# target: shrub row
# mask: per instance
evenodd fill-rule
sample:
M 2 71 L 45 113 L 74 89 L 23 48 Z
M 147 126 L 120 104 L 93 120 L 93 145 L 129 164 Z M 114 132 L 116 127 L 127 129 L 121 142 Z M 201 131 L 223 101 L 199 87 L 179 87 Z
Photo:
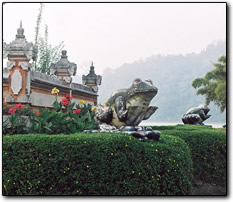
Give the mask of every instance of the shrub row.
M 177 137 L 169 135 L 162 135 L 160 141 L 155 141 L 151 140 L 142 142 L 135 138 L 124 134 L 88 134 L 78 133 L 71 135 L 52 135 L 38 134 L 6 136 L 3 137 L 3 195 L 188 195 L 192 193 L 192 162 L 189 148 L 183 140 Z
M 205 183 L 211 183 L 224 186 L 226 185 L 226 132 L 218 130 L 209 126 L 185 125 L 178 125 L 176 126 L 153 126 L 153 130 L 160 130 L 162 135 L 173 135 L 183 139 L 188 145 L 190 149 L 192 157 L 194 172 L 194 180 L 200 180 Z

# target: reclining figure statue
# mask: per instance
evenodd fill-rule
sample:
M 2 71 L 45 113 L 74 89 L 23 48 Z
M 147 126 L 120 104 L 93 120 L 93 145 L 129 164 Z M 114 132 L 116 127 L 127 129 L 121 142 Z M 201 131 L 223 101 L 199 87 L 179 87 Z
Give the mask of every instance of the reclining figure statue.
M 195 107 L 190 109 L 183 115 L 182 120 L 184 124 L 202 125 L 204 125 L 203 121 L 207 120 L 211 115 L 208 115 L 208 112 L 211 110 L 206 106 L 208 105 L 202 104 L 201 104 L 197 107 Z

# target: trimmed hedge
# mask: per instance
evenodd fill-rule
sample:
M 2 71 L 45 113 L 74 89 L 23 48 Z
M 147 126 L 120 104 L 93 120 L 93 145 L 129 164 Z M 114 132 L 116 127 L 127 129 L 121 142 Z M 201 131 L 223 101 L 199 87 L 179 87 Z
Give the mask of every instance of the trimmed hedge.
M 226 132 L 222 130 L 215 129 L 210 126 L 186 125 L 177 125 L 175 126 L 153 126 L 153 130 L 160 130 L 162 135 L 173 135 L 183 139 L 188 145 L 191 151 L 192 158 L 194 171 L 194 180 L 200 180 L 205 183 L 211 183 L 223 186 L 226 186 Z
M 80 133 L 71 135 L 40 135 L 35 134 L 25 135 L 17 135 L 11 136 L 7 135 L 3 137 L 3 195 L 188 195 L 192 194 L 192 162 L 189 148 L 183 140 L 177 137 L 169 135 L 162 135 L 161 140 L 157 142 L 152 140 L 142 142 L 135 138 L 124 134 L 89 134 Z

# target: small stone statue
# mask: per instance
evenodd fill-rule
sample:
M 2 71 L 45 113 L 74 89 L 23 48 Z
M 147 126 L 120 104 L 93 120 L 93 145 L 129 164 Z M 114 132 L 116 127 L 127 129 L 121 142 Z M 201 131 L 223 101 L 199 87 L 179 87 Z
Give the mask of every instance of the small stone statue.
M 206 106 L 208 105 L 202 104 L 201 104 L 197 107 L 195 107 L 188 110 L 186 114 L 183 115 L 182 120 L 184 124 L 202 125 L 204 125 L 203 121 L 207 120 L 211 115 L 208 115 L 208 112 L 211 110 Z
M 99 124 L 100 128 L 103 123 L 110 125 L 113 130 L 122 126 L 137 126 L 142 120 L 146 120 L 159 108 L 155 106 L 149 106 L 151 99 L 157 94 L 158 90 L 153 84 L 151 80 L 147 80 L 143 81 L 137 77 L 133 82 L 130 88 L 126 89 L 121 89 L 117 91 L 110 97 L 105 106 L 97 108 L 95 115 L 96 122 Z M 107 128 L 109 129 L 109 125 Z

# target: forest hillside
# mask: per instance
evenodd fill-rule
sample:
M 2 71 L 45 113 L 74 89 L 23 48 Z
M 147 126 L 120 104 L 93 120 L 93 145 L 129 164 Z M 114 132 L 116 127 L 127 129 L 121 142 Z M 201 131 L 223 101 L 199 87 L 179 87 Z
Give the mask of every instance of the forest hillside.
M 147 79 L 151 79 L 153 83 L 158 89 L 158 93 L 152 100 L 151 105 L 158 106 L 158 110 L 152 116 L 148 121 L 161 122 L 175 122 L 180 123 L 182 115 L 190 108 L 197 106 L 205 101 L 204 96 L 196 96 L 196 91 L 192 86 L 192 81 L 199 77 L 203 77 L 206 73 L 214 68 L 213 63 L 216 63 L 219 57 L 226 54 L 226 41 L 219 41 L 209 45 L 209 46 L 204 50 L 197 54 L 193 53 L 184 55 L 168 55 L 164 56 L 160 55 L 153 55 L 147 58 L 139 60 L 129 64 L 124 64 L 120 67 L 114 70 L 109 68 L 105 69 L 102 76 L 102 84 L 99 88 L 99 95 L 98 102 L 103 104 L 111 95 L 115 91 L 122 88 L 127 88 L 131 85 L 134 78 L 138 77 L 144 80 Z M 218 108 L 214 104 L 210 104 L 210 114 L 212 115 L 207 122 L 214 123 L 226 123 L 226 112 L 220 113 Z

